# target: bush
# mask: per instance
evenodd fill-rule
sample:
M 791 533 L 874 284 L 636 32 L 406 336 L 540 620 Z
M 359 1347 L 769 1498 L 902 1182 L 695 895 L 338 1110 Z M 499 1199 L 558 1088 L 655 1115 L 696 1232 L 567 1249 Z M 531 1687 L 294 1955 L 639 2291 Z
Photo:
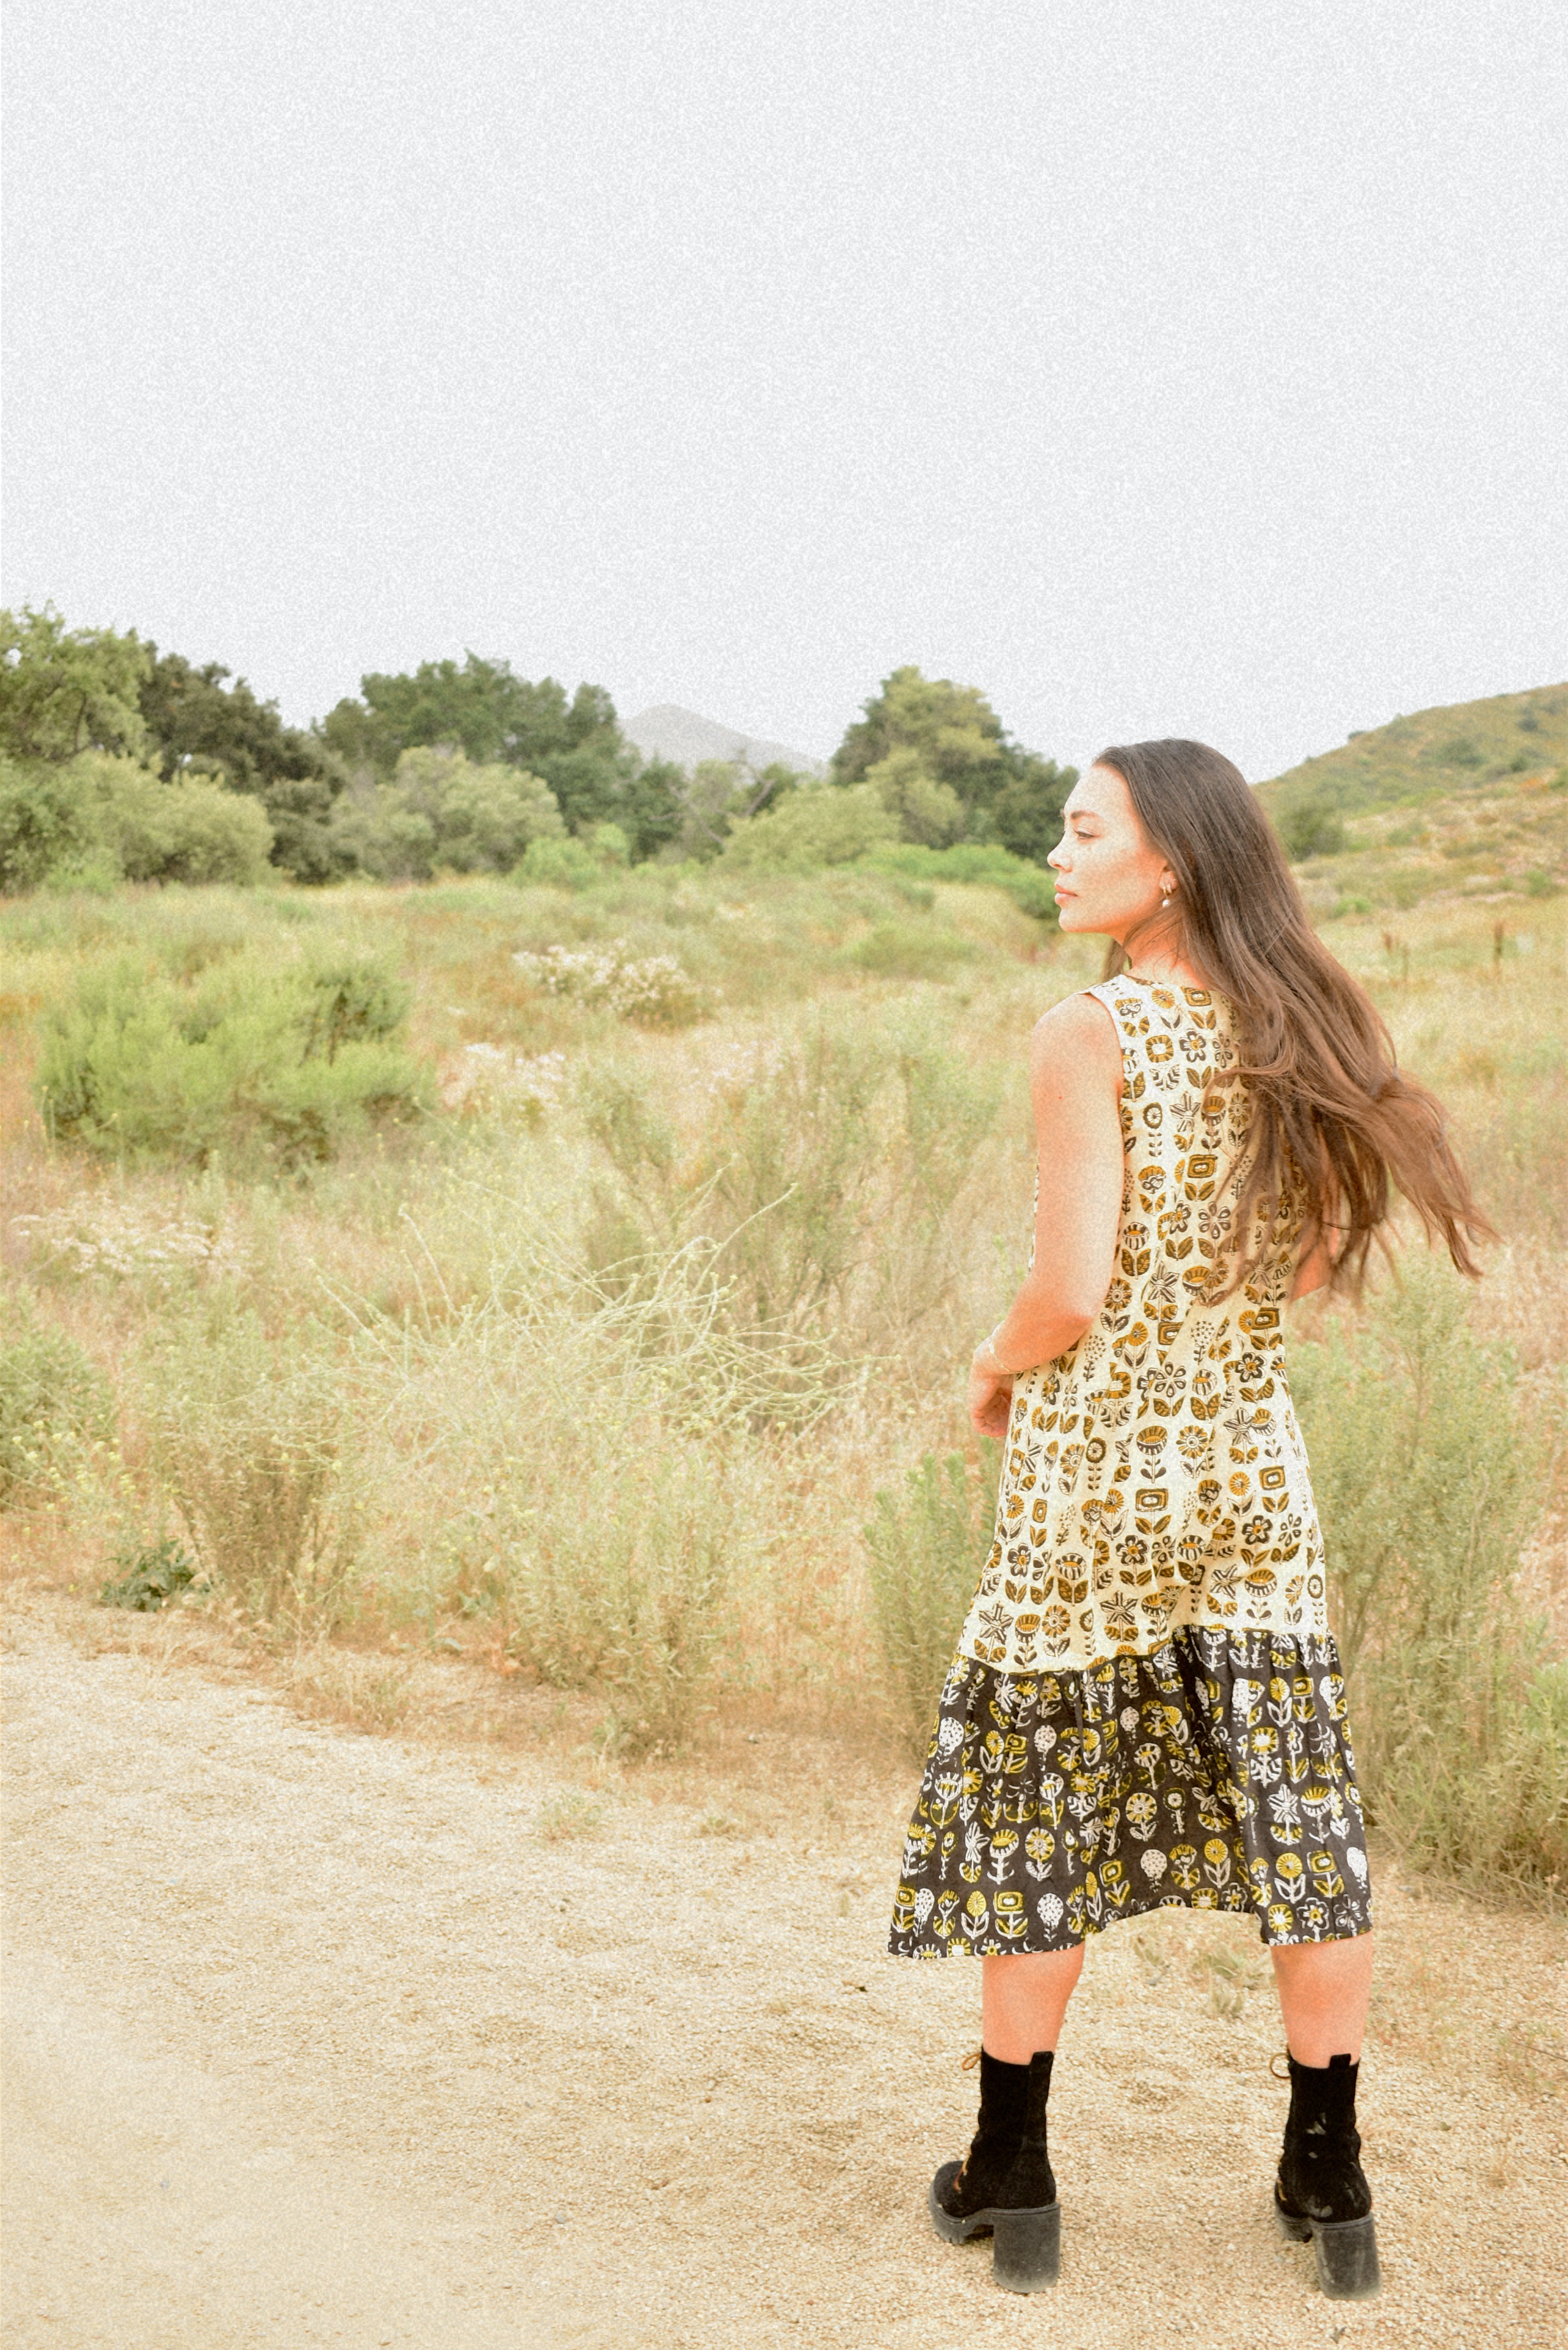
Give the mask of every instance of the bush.
M 273 836 L 270 821 L 257 801 L 205 777 L 182 778 L 167 783 L 132 758 L 90 751 L 58 767 L 6 765 L 0 774 L 0 886 L 11 893 L 50 884 L 169 881 L 253 885 L 265 877 Z
M 17 1312 L 18 1326 L 0 1349 L 0 1507 L 40 1501 L 62 1491 L 93 1446 L 107 1441 L 112 1428 L 112 1407 L 108 1382 L 68 1335 L 37 1322 L 29 1305 Z
M 421 1078 L 396 1039 L 406 1014 L 409 991 L 379 964 L 327 962 L 283 970 L 236 956 L 183 983 L 126 962 L 85 971 L 69 997 L 46 1015 L 36 1081 L 39 1106 L 50 1133 L 116 1158 L 164 1158 L 202 1165 L 221 1155 L 290 1167 L 327 1159 L 376 1119 L 408 1115 L 422 1097 Z
M 971 942 L 950 931 L 903 923 L 880 923 L 850 951 L 850 959 L 863 970 L 877 977 L 908 980 L 940 980 L 947 977 L 955 964 L 972 960 L 977 951 Z
M 1288 856 L 1293 861 L 1344 853 L 1349 843 L 1344 818 L 1333 796 L 1324 790 L 1311 791 L 1288 802 L 1279 812 L 1278 829 Z
M 107 1583 L 99 1593 L 99 1605 L 138 1612 L 156 1612 L 193 1585 L 197 1570 L 182 1545 L 171 1536 L 154 1545 L 130 1548 L 116 1555 L 122 1575 Z
M 898 1726 L 920 1751 L 931 1733 L 940 1691 L 992 1537 L 1002 1448 L 982 1438 L 977 1458 L 954 1451 L 940 1460 L 929 1451 L 907 1475 L 900 1492 L 877 1492 L 873 1516 L 863 1528 L 876 1619 Z
M 373 877 L 428 880 L 438 868 L 458 872 L 509 872 L 532 847 L 564 833 L 564 823 L 555 795 L 540 777 L 506 764 L 473 764 L 461 752 L 441 747 L 416 747 L 401 753 L 391 785 L 346 795 L 333 813 L 332 832 L 337 852 Z
M 237 1309 L 220 1294 L 197 1315 L 172 1330 L 147 1358 L 145 1412 L 153 1472 L 161 1493 L 177 1513 L 197 1561 L 211 1584 L 255 1619 L 328 1629 L 341 1605 L 348 1565 L 337 1503 L 343 1410 L 340 1382 L 333 1365 L 310 1354 L 305 1338 L 269 1340 L 253 1312 Z
M 628 956 L 624 940 L 576 951 L 556 945 L 539 952 L 517 951 L 512 960 L 528 984 L 547 994 L 568 998 L 590 1006 L 601 1006 L 644 1027 L 672 1029 L 686 1026 L 706 1016 L 710 1007 L 706 993 L 688 977 L 676 957 L 665 955 L 638 960 Z
M 580 891 L 605 879 L 607 867 L 585 841 L 574 837 L 539 838 L 531 843 L 514 871 L 514 878 L 527 886 L 546 887 Z
M 81 775 L 72 766 L 26 766 L 0 759 L 0 891 L 12 896 L 39 888 L 53 872 L 87 862 L 98 844 L 94 806 Z
M 267 876 L 274 828 L 258 800 L 204 776 L 181 777 L 168 783 L 131 760 L 91 753 L 77 763 L 94 801 L 97 840 L 126 880 L 136 882 L 227 883 L 252 887 Z
M 866 860 L 875 870 L 929 881 L 942 881 L 996 887 L 1005 891 L 1023 912 L 1042 920 L 1055 913 L 1054 879 L 1049 869 L 1034 865 L 993 844 L 962 844 L 939 850 L 907 843 L 877 847 Z
M 1352 1687 L 1358 1766 L 1372 1812 L 1416 1861 L 1480 1884 L 1501 1879 L 1540 1886 L 1568 1870 L 1568 1746 L 1563 1736 L 1564 1667 L 1547 1657 L 1542 1627 L 1525 1617 L 1514 1591 L 1521 1549 L 1544 1505 L 1543 1457 L 1506 1350 L 1481 1344 L 1469 1326 L 1453 1276 L 1417 1260 L 1356 1330 L 1337 1323 L 1322 1344 L 1299 1348 L 1295 1380 L 1324 1534 L 1336 1627 Z
M 775 806 L 733 825 L 720 860 L 722 870 L 735 873 L 796 873 L 853 862 L 878 846 L 897 839 L 898 823 L 872 785 L 847 787 L 809 786 L 792 791 Z
M 910 745 L 896 748 L 868 769 L 865 779 L 895 820 L 902 840 L 939 850 L 961 839 L 970 814 L 955 790 L 929 773 L 922 753 Z

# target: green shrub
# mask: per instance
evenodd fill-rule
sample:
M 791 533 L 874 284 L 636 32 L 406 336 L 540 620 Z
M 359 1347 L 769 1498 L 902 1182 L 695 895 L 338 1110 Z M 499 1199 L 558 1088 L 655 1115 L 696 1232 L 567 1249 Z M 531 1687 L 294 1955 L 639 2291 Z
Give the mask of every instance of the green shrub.
M 907 923 L 880 923 L 850 951 L 850 959 L 864 971 L 877 977 L 908 980 L 940 980 L 948 976 L 956 964 L 972 960 L 977 951 L 971 943 L 950 931 L 919 927 Z
M 197 1569 L 183 1548 L 173 1537 L 166 1537 L 155 1545 L 133 1546 L 118 1554 L 116 1562 L 122 1570 L 120 1576 L 105 1584 L 99 1597 L 100 1606 L 140 1612 L 157 1612 L 194 1583 Z
M 0 760 L 0 891 L 12 896 L 39 888 L 53 872 L 86 863 L 99 844 L 93 800 L 81 775 L 72 766 L 24 766 L 9 760 Z
M 258 799 L 207 776 L 192 775 L 167 782 L 132 760 L 95 753 L 76 762 L 92 795 L 98 842 L 126 880 L 254 886 L 267 876 L 274 835 L 272 825 Z
M 1446 739 L 1424 754 L 1430 763 L 1438 765 L 1464 769 L 1475 769 L 1485 764 L 1485 755 L 1480 746 L 1470 737 L 1460 735 Z
M 273 827 L 257 800 L 203 775 L 165 781 L 132 758 L 89 750 L 62 765 L 0 768 L 0 888 L 14 893 L 44 886 L 112 885 L 116 880 L 254 885 L 267 875 Z
M 719 863 L 729 873 L 799 873 L 852 862 L 897 837 L 898 825 L 872 785 L 847 787 L 808 786 L 791 791 L 778 805 L 732 826 Z
M 584 890 L 605 879 L 606 864 L 584 840 L 570 836 L 563 837 L 541 837 L 532 842 L 514 869 L 514 878 L 528 886 L 557 888 L 576 891 Z
M 506 764 L 474 764 L 458 749 L 421 745 L 402 752 L 391 784 L 346 794 L 333 812 L 331 829 L 335 850 L 342 858 L 378 879 L 429 879 L 438 868 L 462 873 L 510 871 L 532 847 L 564 834 L 564 822 L 555 795 L 541 777 Z
M 421 1097 L 421 1078 L 397 1039 L 410 1000 L 404 985 L 373 962 L 327 962 L 283 969 L 241 956 L 208 967 L 187 983 L 126 962 L 89 968 L 45 1019 L 36 1088 L 46 1123 L 54 1135 L 118 1159 L 161 1158 L 202 1165 L 221 1155 L 286 1167 L 331 1159 L 346 1139 L 379 1119 L 410 1114 Z
M 898 746 L 867 769 L 865 779 L 897 822 L 901 838 L 939 851 L 961 839 L 970 814 L 956 791 L 930 773 L 925 754 L 912 745 Z
M 898 1726 L 921 1749 L 931 1733 L 938 1696 L 953 1655 L 957 1638 L 992 1539 L 1001 1447 L 982 1438 L 977 1457 L 953 1451 L 941 1459 L 929 1451 L 906 1476 L 900 1492 L 877 1492 L 872 1517 L 863 1528 L 876 1620 Z
M 874 870 L 929 881 L 946 881 L 1002 888 L 1025 913 L 1041 920 L 1055 913 L 1054 880 L 1051 871 L 1016 856 L 999 845 L 970 843 L 937 850 L 907 842 L 875 848 L 866 860 Z
M 1483 1345 L 1470 1329 L 1454 1278 L 1417 1260 L 1355 1330 L 1337 1323 L 1322 1344 L 1299 1348 L 1295 1380 L 1324 1534 L 1338 1636 L 1352 1686 L 1358 1767 L 1374 1816 L 1393 1832 L 1414 1860 L 1482 1884 L 1506 1878 L 1538 1887 L 1568 1870 L 1568 1745 L 1563 1742 L 1563 1666 L 1547 1656 L 1542 1627 L 1525 1617 L 1514 1591 L 1521 1547 L 1536 1525 L 1544 1498 L 1542 1451 L 1505 1349 Z
M 28 1304 L 9 1308 L 17 1325 L 0 1348 L 0 1507 L 39 1501 L 63 1491 L 93 1446 L 109 1440 L 113 1415 L 109 1384 L 78 1344 L 63 1332 L 38 1322 Z
M 1278 815 L 1278 828 L 1286 851 L 1293 861 L 1343 853 L 1348 846 L 1346 828 L 1337 803 L 1328 791 L 1321 789 L 1300 795 L 1286 803 Z

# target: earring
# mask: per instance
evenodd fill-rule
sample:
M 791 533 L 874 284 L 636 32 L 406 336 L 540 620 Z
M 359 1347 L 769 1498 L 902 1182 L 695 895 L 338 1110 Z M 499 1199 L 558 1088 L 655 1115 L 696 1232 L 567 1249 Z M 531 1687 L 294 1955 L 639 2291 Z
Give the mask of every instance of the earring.
M 1168 896 L 1162 896 L 1161 902 L 1162 908 L 1168 908 L 1170 900 Z

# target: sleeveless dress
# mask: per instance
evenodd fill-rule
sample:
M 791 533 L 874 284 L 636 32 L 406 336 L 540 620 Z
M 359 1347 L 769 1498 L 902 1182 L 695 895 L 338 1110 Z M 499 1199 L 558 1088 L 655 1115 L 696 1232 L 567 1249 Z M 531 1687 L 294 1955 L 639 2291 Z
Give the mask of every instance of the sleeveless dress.
M 1239 1078 L 1231 1009 L 1218 993 L 1123 976 L 1085 991 L 1109 1010 L 1122 1044 L 1124 1182 L 1115 1273 L 1099 1314 L 1072 1349 L 1014 1379 L 993 1536 L 946 1681 L 904 1854 L 889 1940 L 895 1956 L 1000 1955 L 1066 1949 L 1119 1918 L 1169 1906 L 1253 1913 L 1268 1944 L 1346 1939 L 1370 1930 L 1368 1870 L 1338 1653 L 1327 1625 L 1323 1543 L 1284 1364 L 1282 1311 L 1294 1277 L 1302 1211 L 1279 1215 L 1255 1274 L 1227 1296 L 1250 1151 L 1251 1096 Z

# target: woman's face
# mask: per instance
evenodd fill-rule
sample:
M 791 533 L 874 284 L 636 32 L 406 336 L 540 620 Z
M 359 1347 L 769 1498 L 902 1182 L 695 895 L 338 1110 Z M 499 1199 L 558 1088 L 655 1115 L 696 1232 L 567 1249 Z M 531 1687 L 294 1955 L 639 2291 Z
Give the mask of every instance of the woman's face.
M 1064 931 L 1107 934 L 1121 942 L 1160 912 L 1160 899 L 1174 885 L 1170 868 L 1143 833 L 1126 780 L 1113 769 L 1096 764 L 1075 785 L 1064 808 L 1064 838 L 1046 860 L 1055 874 L 1060 925 Z

